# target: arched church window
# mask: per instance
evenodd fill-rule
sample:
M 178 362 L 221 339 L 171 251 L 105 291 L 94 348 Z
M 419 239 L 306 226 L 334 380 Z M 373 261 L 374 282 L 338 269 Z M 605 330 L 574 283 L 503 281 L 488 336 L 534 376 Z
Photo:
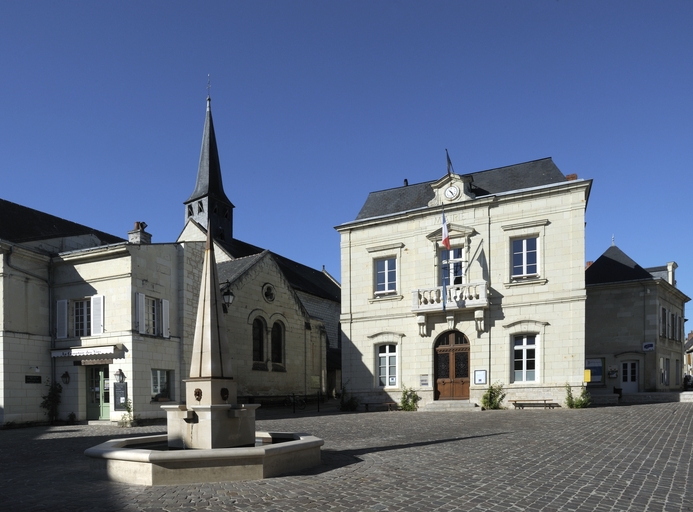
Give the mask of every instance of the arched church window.
M 272 363 L 284 364 L 284 330 L 283 325 L 279 322 L 275 322 L 272 327 L 271 336 L 271 359 Z

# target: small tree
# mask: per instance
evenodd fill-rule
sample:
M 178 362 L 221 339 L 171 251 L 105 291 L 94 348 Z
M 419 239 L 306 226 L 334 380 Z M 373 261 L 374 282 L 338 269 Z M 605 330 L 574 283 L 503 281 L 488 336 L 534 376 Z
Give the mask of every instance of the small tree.
M 47 395 L 42 396 L 42 401 L 40 405 L 41 408 L 45 409 L 45 413 L 48 417 L 50 424 L 54 424 L 58 416 L 58 406 L 61 402 L 62 385 L 56 382 L 51 382 L 49 378 L 45 384 L 48 388 L 48 392 Z
M 566 387 L 566 404 L 568 408 L 584 408 L 588 407 L 591 403 L 591 397 L 589 393 L 585 388 L 584 383 L 581 387 L 581 392 L 579 397 L 575 398 L 572 392 L 572 387 L 567 382 Z
M 407 388 L 405 387 L 402 392 L 402 398 L 401 396 L 400 406 L 403 411 L 416 411 L 418 408 L 418 402 L 422 399 L 413 388 Z
M 502 403 L 505 398 L 506 393 L 503 389 L 503 385 L 500 381 L 490 386 L 489 387 L 482 397 L 481 404 L 484 409 L 503 409 Z

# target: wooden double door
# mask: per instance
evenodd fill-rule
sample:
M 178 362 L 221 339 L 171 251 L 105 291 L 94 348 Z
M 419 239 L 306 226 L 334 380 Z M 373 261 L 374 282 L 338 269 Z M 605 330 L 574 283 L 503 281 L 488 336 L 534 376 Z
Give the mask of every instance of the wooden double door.
M 434 357 L 435 379 L 436 384 L 435 393 L 435 399 L 442 400 L 469 399 L 470 376 L 469 363 L 469 341 L 465 335 L 458 332 L 452 331 L 442 335 L 436 342 Z

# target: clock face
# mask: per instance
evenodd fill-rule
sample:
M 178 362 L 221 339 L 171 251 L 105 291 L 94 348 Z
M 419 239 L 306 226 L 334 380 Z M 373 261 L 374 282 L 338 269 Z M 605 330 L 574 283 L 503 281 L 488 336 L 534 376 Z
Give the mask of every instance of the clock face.
M 451 186 L 446 189 L 444 193 L 446 198 L 450 199 L 454 199 L 459 193 L 459 188 L 455 186 Z

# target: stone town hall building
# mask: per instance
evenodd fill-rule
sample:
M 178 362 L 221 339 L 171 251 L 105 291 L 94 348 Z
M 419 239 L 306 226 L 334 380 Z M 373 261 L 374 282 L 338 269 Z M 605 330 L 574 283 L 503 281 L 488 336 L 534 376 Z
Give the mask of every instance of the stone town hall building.
M 438 180 L 370 193 L 356 219 L 335 228 L 341 234 L 343 362 L 343 385 L 365 402 L 398 401 L 404 388 L 414 388 L 423 399 L 421 405 L 449 398 L 477 402 L 490 383 L 503 383 L 509 398 L 550 398 L 563 401 L 566 383 L 579 387 L 583 381 L 585 358 L 585 274 L 584 267 L 585 213 L 592 182 L 562 173 L 550 158 L 464 175 L 449 172 Z M 443 218 L 446 222 L 449 247 L 444 244 Z
M 236 297 L 225 314 L 229 338 L 233 346 L 233 369 L 240 382 L 238 395 L 311 394 L 339 390 L 339 326 L 340 292 L 338 283 L 324 271 L 318 271 L 233 237 L 233 205 L 224 192 L 209 97 L 196 185 L 185 205 L 185 224 L 177 242 L 153 243 L 144 223 L 136 223 L 127 240 L 0 199 L 0 424 L 46 420 L 40 405 L 48 381 L 59 382 L 63 388 L 58 417 L 65 419 L 72 411 L 78 420 L 97 419 L 120 420 L 129 399 L 134 413 L 143 418 L 164 417 L 160 404 L 181 401 L 182 380 L 188 377 L 206 235 L 212 230 L 219 275 L 224 291 Z M 113 382 L 123 375 L 125 384 Z

